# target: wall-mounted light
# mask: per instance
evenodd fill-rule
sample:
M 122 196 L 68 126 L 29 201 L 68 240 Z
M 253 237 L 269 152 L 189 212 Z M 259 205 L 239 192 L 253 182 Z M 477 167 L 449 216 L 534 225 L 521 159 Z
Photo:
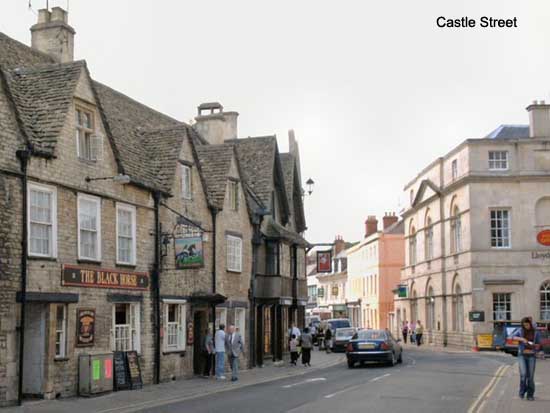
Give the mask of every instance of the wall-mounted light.
M 303 196 L 310 196 L 313 192 L 313 188 L 315 183 L 310 177 L 306 182 L 307 192 L 305 191 L 303 191 Z
M 118 174 L 118 175 L 107 177 L 98 177 L 94 178 L 87 176 L 84 180 L 88 183 L 93 181 L 106 180 L 113 180 L 113 182 L 120 184 L 128 184 L 131 182 L 131 178 L 127 175 L 123 174 Z

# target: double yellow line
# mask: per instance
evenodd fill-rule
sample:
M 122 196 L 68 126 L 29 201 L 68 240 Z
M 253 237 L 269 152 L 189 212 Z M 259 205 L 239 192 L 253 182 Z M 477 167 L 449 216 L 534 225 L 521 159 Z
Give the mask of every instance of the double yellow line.
M 488 398 L 489 395 L 496 386 L 498 382 L 506 373 L 511 366 L 509 365 L 501 365 L 497 370 L 494 375 L 492 379 L 479 395 L 473 403 L 468 410 L 468 413 L 476 413 L 481 411 L 483 406 Z

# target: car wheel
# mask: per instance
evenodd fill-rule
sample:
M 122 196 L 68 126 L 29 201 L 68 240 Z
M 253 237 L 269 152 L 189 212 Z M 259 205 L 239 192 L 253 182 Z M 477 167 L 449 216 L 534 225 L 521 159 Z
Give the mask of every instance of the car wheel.
M 397 361 L 399 364 L 403 363 L 402 350 L 399 355 L 399 357 Z
M 348 368 L 352 369 L 353 367 L 354 369 L 355 363 L 355 362 L 351 360 L 348 360 L 347 362 Z
M 397 363 L 396 357 L 395 356 L 395 352 L 392 352 L 392 357 L 389 363 L 389 366 L 393 366 L 392 367 L 396 365 Z

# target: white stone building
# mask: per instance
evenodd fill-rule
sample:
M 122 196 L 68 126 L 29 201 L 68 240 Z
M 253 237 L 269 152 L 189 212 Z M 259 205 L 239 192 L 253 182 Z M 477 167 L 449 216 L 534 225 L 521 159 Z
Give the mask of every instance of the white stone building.
M 404 320 L 421 320 L 426 327 L 425 342 L 465 347 L 474 346 L 476 335 L 500 330 L 505 322 L 517 320 L 524 316 L 531 316 L 540 323 L 550 322 L 550 248 L 538 242 L 537 235 L 550 227 L 550 105 L 535 102 L 527 108 L 530 122 L 528 126 L 502 125 L 483 139 L 468 139 L 426 167 L 404 189 L 411 203 L 402 213 L 405 225 L 406 260 L 401 276 L 401 284 L 407 286 L 407 298 L 396 298 L 396 317 L 398 326 Z M 470 311 L 481 312 L 485 321 L 469 321 Z

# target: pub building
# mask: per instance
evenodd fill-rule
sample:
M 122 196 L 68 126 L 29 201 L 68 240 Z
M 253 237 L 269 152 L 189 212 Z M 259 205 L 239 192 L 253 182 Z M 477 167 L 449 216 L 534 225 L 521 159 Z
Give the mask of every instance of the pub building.
M 162 114 L 98 82 L 91 77 L 85 61 L 73 61 L 74 30 L 68 23 L 68 14 L 61 7 L 39 11 L 38 22 L 31 28 L 32 49 L 0 32 L 0 227 L 0 406 L 18 403 L 26 396 L 53 398 L 132 387 L 199 374 L 203 368 L 200 347 L 205 330 L 233 322 L 242 334 L 248 351 L 242 367 L 260 364 L 269 357 L 280 360 L 286 352 L 286 328 L 293 322 L 303 325 L 305 300 L 305 241 L 300 234 L 305 230 L 297 143 L 291 135 L 291 153 L 285 158 L 278 152 L 275 138 L 237 139 L 236 112 L 224 112 L 220 104 L 201 104 L 194 128 Z M 88 359 L 91 367 L 87 381 L 78 375 Z M 60 35 L 66 41 L 52 47 L 52 41 Z M 245 150 L 245 141 L 255 142 L 254 150 Z M 126 370 L 130 384 L 120 379 Z

